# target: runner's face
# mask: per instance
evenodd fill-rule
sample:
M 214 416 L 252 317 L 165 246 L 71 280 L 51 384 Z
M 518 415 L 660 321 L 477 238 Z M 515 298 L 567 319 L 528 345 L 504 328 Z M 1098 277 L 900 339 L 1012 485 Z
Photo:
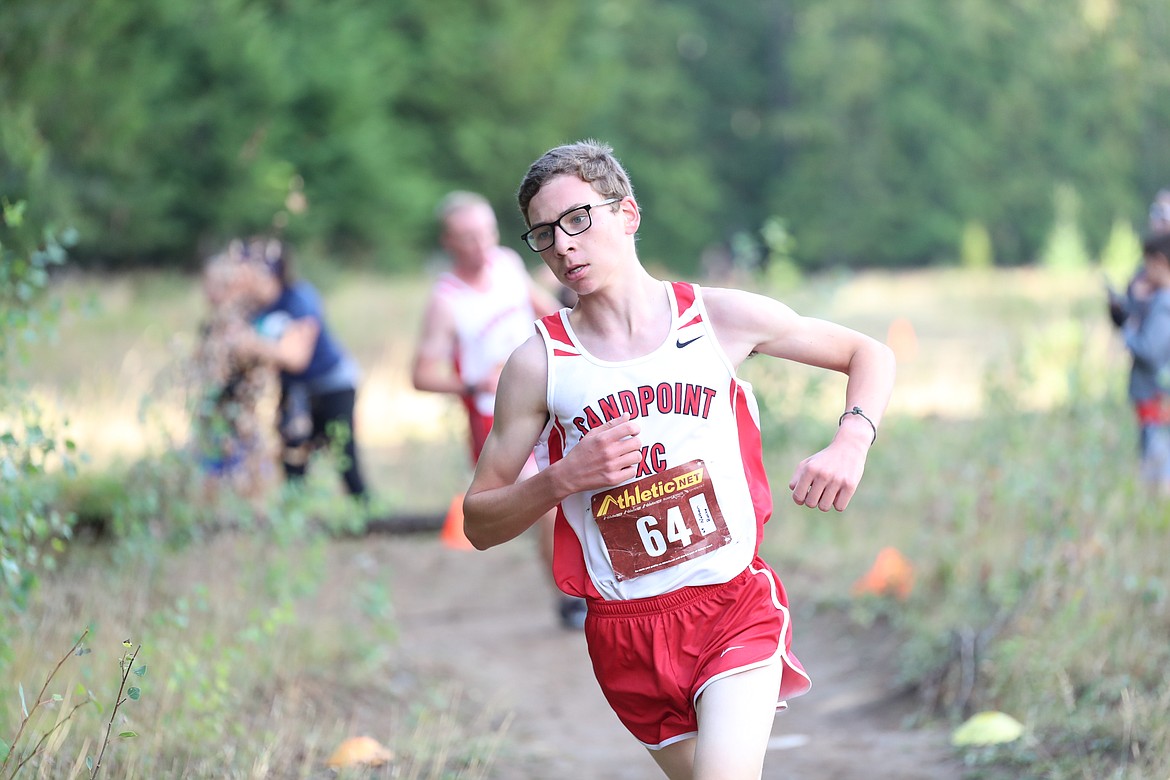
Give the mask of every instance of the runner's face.
M 456 264 L 467 270 L 476 270 L 482 268 L 499 242 L 498 227 L 494 213 L 490 207 L 480 204 L 465 206 L 447 217 L 442 243 Z
M 573 175 L 562 175 L 549 180 L 532 199 L 528 208 L 529 224 L 554 223 L 567 212 L 585 205 L 594 205 L 590 212 L 591 226 L 582 233 L 570 236 L 559 228 L 554 228 L 554 244 L 539 254 L 561 283 L 579 294 L 586 294 L 599 288 L 626 254 L 632 251 L 632 237 L 638 226 L 637 210 L 631 197 L 611 205 L 595 206 L 609 197 L 600 194 L 588 183 Z

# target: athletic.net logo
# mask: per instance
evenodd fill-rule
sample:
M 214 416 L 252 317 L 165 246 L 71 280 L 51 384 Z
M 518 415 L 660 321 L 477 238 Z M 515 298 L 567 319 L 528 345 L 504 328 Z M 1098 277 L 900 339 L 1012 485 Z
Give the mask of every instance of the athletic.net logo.
M 590 501 L 593 514 L 606 546 L 616 579 L 623 581 L 674 566 L 712 552 L 730 542 L 730 535 L 703 460 L 694 460 L 660 473 L 595 494 Z

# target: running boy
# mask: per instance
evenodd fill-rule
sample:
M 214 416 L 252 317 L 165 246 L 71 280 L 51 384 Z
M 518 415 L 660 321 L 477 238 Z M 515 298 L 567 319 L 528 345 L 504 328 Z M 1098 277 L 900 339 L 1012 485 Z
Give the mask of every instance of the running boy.
M 671 779 L 759 778 L 775 710 L 809 689 L 810 681 L 791 650 L 791 628 L 785 593 L 777 575 L 756 554 L 773 507 L 764 469 L 757 408 L 749 386 L 736 378 L 736 368 L 756 352 L 846 373 L 848 380 L 838 432 L 828 447 L 799 463 L 789 485 L 797 505 L 844 511 L 857 486 L 892 389 L 895 365 L 889 348 L 870 338 L 829 322 L 801 317 L 777 301 L 747 292 L 656 280 L 642 267 L 634 244 L 641 217 L 628 176 L 607 145 L 586 141 L 551 149 L 531 166 L 519 187 L 518 202 L 529 229 L 522 239 L 578 297 L 577 305 L 537 321 L 537 333 L 515 351 L 500 376 L 494 423 L 464 502 L 467 537 L 483 550 L 516 537 L 551 508 L 556 510 L 554 574 L 561 590 L 588 599 L 586 637 L 597 680 L 617 715 Z M 542 471 L 524 482 L 515 481 L 535 443 L 542 456 Z

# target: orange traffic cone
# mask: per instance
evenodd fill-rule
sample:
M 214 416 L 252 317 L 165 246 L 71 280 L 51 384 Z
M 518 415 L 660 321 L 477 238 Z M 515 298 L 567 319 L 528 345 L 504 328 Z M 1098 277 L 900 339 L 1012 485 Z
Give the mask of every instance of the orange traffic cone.
M 463 516 L 462 505 L 465 494 L 457 494 L 451 501 L 440 536 L 441 541 L 449 548 L 463 550 L 475 549 L 464 534 L 463 525 Z
M 892 321 L 889 327 L 886 343 L 895 354 L 896 360 L 900 363 L 913 361 L 918 356 L 919 348 L 917 335 L 911 322 L 907 318 L 901 317 Z
M 854 595 L 870 594 L 879 596 L 890 595 L 902 601 L 908 597 L 912 589 L 914 576 L 912 567 L 908 560 L 894 547 L 885 547 L 879 552 L 873 565 L 866 574 L 855 582 L 852 591 Z

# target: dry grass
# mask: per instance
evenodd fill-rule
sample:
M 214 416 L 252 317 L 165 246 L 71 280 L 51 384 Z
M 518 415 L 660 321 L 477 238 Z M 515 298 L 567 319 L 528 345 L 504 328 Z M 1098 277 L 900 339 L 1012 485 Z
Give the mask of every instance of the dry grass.
M 981 411 L 984 372 L 1025 341 L 1053 331 L 1090 311 L 1097 325 L 1086 347 L 1099 352 L 1110 351 L 1109 368 L 1120 368 L 1123 357 L 1099 313 L 1101 308 L 1095 275 L 1054 275 L 1034 268 L 988 272 L 941 270 L 815 278 L 799 289 L 779 294 L 802 314 L 833 319 L 890 342 L 899 352 L 899 378 L 891 414 L 967 416 Z M 37 351 L 24 375 L 33 383 L 39 398 L 69 421 L 79 445 L 96 460 L 137 454 L 157 442 L 158 429 L 139 423 L 139 408 L 144 397 L 168 393 L 165 384 L 177 361 L 191 353 L 203 306 L 194 278 L 147 274 L 109 279 L 69 278 L 54 291 L 67 305 L 55 344 Z M 325 291 L 329 322 L 364 369 L 358 413 L 361 442 L 368 450 L 392 449 L 406 442 L 453 442 L 462 438 L 461 418 L 451 400 L 416 392 L 410 387 L 408 370 L 429 280 L 354 274 L 336 277 Z M 169 431 L 181 431 L 185 423 L 180 409 L 163 417 Z M 1050 386 L 1036 389 L 1039 406 L 1061 398 Z
M 49 577 L 11 639 L 12 676 L 30 692 L 83 625 L 93 626 L 92 654 L 71 659 L 49 689 L 74 697 L 78 683 L 91 691 L 106 708 L 84 707 L 48 745 L 37 776 L 74 777 L 79 756 L 96 755 L 117 683 L 117 658 L 124 652 L 121 637 L 143 647 L 135 663 L 147 666 L 145 676 L 131 679 L 143 688 L 142 699 L 121 706 L 113 733 L 130 730 L 141 735 L 132 741 L 115 739 L 108 752 L 102 776 L 122 778 L 320 778 L 336 776 L 323 765 L 344 738 L 366 734 L 393 748 L 395 778 L 482 778 L 508 725 L 507 715 L 469 698 L 458 686 L 431 678 L 404 662 L 395 645 L 393 606 L 379 585 L 370 555 L 357 543 L 314 541 L 282 544 L 263 536 L 225 534 L 177 553 L 77 547 L 69 558 L 66 577 Z M 5 696 L 2 723 L 20 719 L 16 701 Z

